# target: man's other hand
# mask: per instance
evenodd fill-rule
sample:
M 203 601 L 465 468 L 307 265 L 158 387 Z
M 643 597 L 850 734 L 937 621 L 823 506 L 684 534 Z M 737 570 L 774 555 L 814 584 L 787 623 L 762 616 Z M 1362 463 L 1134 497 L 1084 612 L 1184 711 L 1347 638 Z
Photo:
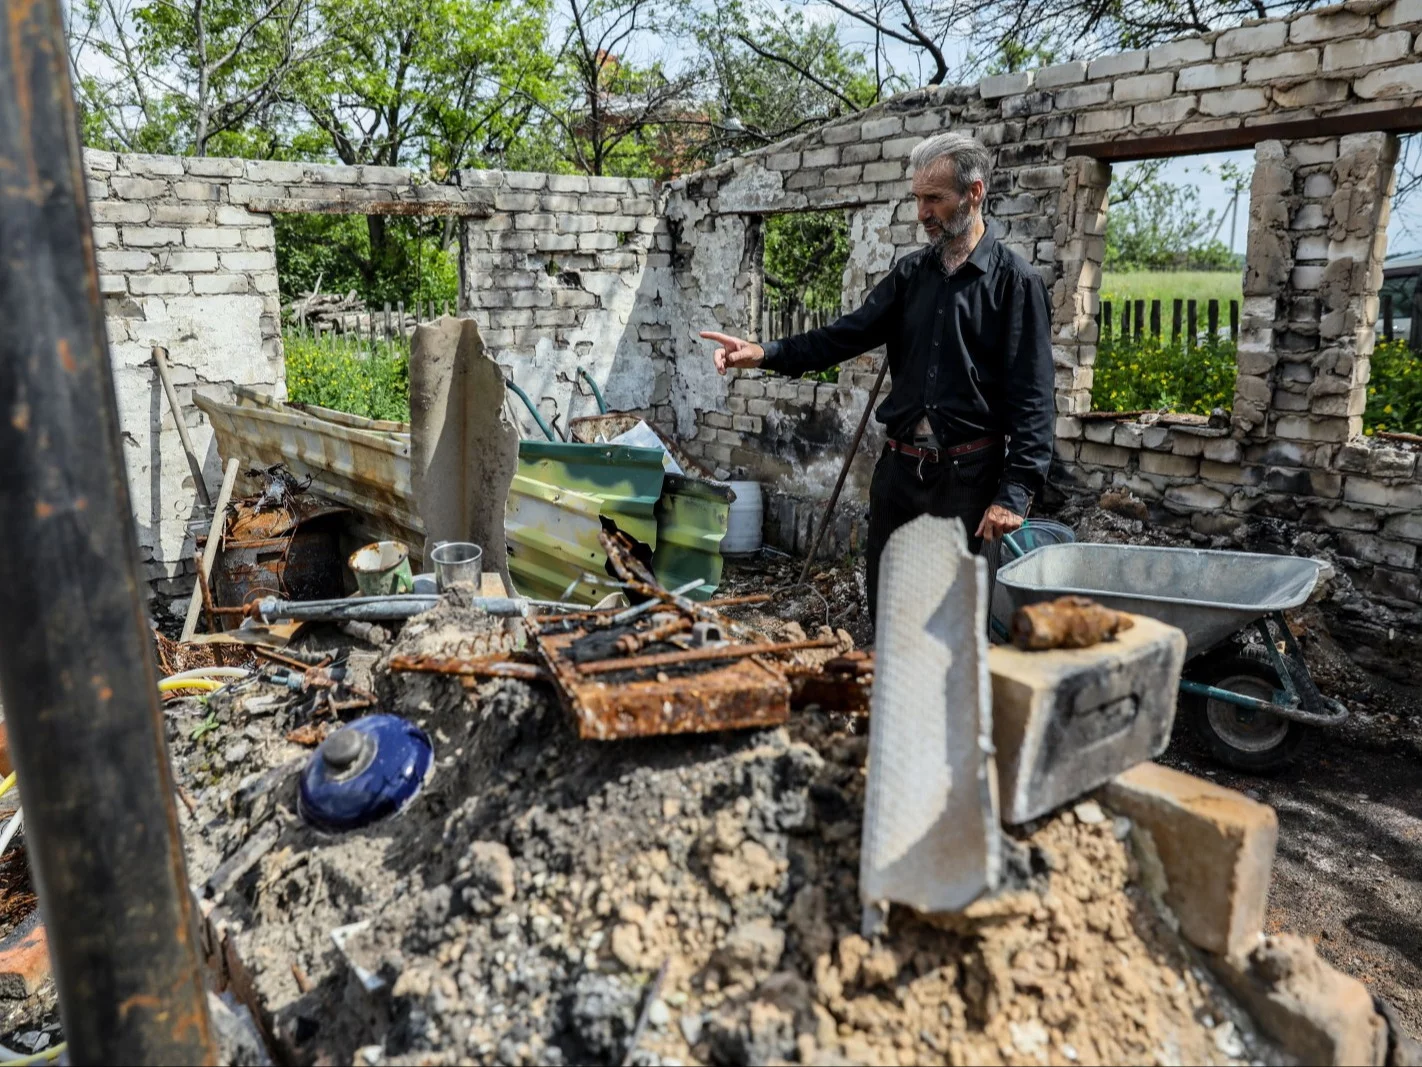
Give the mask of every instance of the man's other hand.
M 996 540 L 1003 535 L 1019 529 L 1024 524 L 1024 518 L 1001 505 L 993 504 L 986 511 L 977 529 L 975 536 L 991 541 Z
M 728 367 L 735 368 L 752 369 L 760 366 L 765 356 L 764 350 L 761 345 L 726 334 L 710 331 L 703 331 L 699 334 L 702 338 L 716 342 L 720 345 L 714 353 L 714 361 L 718 373 L 724 375 Z

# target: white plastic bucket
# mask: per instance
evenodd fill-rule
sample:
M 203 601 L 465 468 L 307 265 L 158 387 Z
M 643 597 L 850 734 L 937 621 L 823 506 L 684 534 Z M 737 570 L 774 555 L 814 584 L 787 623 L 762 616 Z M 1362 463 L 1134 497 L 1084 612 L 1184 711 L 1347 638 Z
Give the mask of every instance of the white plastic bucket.
M 757 481 L 733 481 L 728 483 L 736 497 L 730 505 L 728 529 L 721 545 L 722 555 L 750 554 L 759 551 L 762 545 L 763 503 L 761 488 Z

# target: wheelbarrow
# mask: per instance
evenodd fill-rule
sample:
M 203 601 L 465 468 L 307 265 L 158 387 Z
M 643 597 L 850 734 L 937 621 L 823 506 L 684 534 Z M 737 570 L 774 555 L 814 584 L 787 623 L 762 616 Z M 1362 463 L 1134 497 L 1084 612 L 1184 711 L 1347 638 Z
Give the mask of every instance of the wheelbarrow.
M 1282 612 L 1303 604 L 1314 590 L 1323 564 L 1308 558 L 1206 550 L 1089 543 L 1048 544 L 1024 554 L 1014 540 L 1003 539 L 1009 553 L 1019 557 L 1000 566 L 995 580 L 1010 613 L 1023 605 L 1067 595 L 1081 595 L 1118 610 L 1152 617 L 1182 630 L 1187 638 L 1187 665 L 1180 685 L 1181 701 L 1216 758 L 1237 769 L 1258 772 L 1279 768 L 1296 755 L 1313 727 L 1333 727 L 1346 720 L 1346 706 L 1322 694 L 1313 681 Z M 1252 626 L 1262 644 L 1241 644 L 1229 639 Z M 994 618 L 994 632 L 1002 633 L 1004 618 Z

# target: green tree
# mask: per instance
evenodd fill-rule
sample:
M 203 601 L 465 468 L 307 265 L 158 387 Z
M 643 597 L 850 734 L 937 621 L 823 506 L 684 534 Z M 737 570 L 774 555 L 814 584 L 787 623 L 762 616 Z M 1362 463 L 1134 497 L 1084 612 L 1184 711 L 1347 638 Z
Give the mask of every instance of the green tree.
M 1197 187 L 1175 185 L 1158 177 L 1158 168 L 1153 167 L 1135 175 L 1128 171 L 1119 179 L 1122 195 L 1113 197 L 1108 206 L 1104 268 L 1109 271 L 1140 270 L 1226 270 L 1242 268 L 1241 258 L 1216 238 L 1222 220 L 1214 210 L 1201 210 Z M 1117 181 L 1113 181 L 1112 191 L 1117 190 Z

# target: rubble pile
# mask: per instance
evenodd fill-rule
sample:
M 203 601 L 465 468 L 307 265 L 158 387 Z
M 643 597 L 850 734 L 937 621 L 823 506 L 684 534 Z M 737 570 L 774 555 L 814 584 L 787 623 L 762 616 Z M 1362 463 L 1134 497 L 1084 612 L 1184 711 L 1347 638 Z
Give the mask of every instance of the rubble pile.
M 1153 906 L 1129 846 L 1130 823 L 1091 802 L 1014 831 L 1012 890 L 937 925 L 895 909 L 884 937 L 862 938 L 858 878 L 866 744 L 862 718 L 801 711 L 780 729 L 651 738 L 606 744 L 582 742 L 548 686 L 498 679 L 467 688 L 458 677 L 385 671 L 393 657 L 412 654 L 475 655 L 509 648 L 503 624 L 449 602 L 412 622 L 379 658 L 369 649 L 348 659 L 355 684 L 374 687 L 382 709 L 412 718 L 433 738 L 438 766 L 423 793 L 399 816 L 336 837 L 317 834 L 296 815 L 295 772 L 310 750 L 293 740 L 293 714 L 242 694 L 171 714 L 173 758 L 197 813 L 184 821 L 193 877 L 241 963 L 281 1055 L 294 1062 L 501 1063 L 748 1063 L 1237 1062 L 1271 1055 L 1247 1022 L 1213 986 Z M 208 715 L 223 729 L 197 732 Z

